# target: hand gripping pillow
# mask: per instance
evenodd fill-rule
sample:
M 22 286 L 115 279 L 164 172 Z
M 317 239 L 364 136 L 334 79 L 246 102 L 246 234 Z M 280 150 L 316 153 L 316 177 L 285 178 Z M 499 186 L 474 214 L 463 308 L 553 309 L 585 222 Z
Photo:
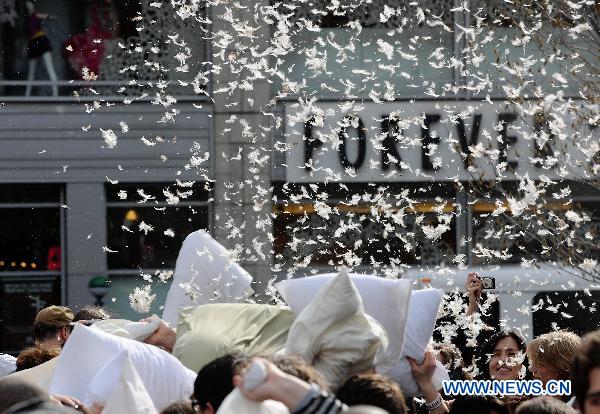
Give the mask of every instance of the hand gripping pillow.
M 137 371 L 133 365 L 129 356 L 128 351 L 123 350 L 110 360 L 94 377 L 90 383 L 84 401 L 84 405 L 91 406 L 95 403 L 103 405 L 102 414 L 119 414 L 124 413 L 149 414 L 157 414 L 158 412 L 153 403 Z
M 271 400 L 266 400 L 260 403 L 246 399 L 237 387 L 227 396 L 218 409 L 217 414 L 289 414 L 289 411 L 285 405 L 280 402 Z
M 231 255 L 226 248 L 216 241 L 204 230 L 199 230 L 188 235 L 184 241 L 177 259 L 174 277 L 166 299 L 162 319 L 174 326 L 176 325 L 179 312 L 179 308 L 212 303 L 230 303 L 242 301 L 248 293 L 253 279 L 244 269 L 231 259 Z
M 232 352 L 241 352 L 249 355 L 264 354 L 273 354 L 284 347 L 294 315 L 291 310 L 270 305 L 252 304 L 212 304 L 189 308 L 182 308 L 180 312 L 179 323 L 177 327 L 177 338 L 172 354 L 176 357 L 187 367 L 196 372 L 206 364 L 216 358 Z
M 126 350 L 153 402 L 157 409 L 162 409 L 172 402 L 188 398 L 193 391 L 193 385 L 196 377 L 196 373 L 186 368 L 172 355 L 154 346 L 132 340 L 111 335 L 81 324 L 77 324 L 58 358 L 49 391 L 53 394 L 67 395 L 83 400 L 89 385 L 95 375 L 99 371 L 117 354 L 121 351 Z
M 356 287 L 362 300 L 365 312 L 377 320 L 386 330 L 389 340 L 389 347 L 377 364 L 377 371 L 386 375 L 400 357 L 403 346 L 406 319 L 408 314 L 408 310 L 411 288 L 410 280 L 390 279 L 369 275 L 350 274 L 351 281 Z M 337 274 L 323 274 L 303 278 L 286 280 L 276 284 L 276 288 L 287 304 L 291 307 L 295 314 L 299 314 L 325 284 Z
M 370 319 L 365 313 L 360 295 L 350 279 L 344 267 L 337 276 L 326 283 L 310 303 L 299 314 L 290 328 L 286 345 L 286 354 L 298 354 L 321 373 L 334 390 L 350 375 L 371 369 L 379 348 L 387 346 L 387 338 L 384 330 L 374 319 Z

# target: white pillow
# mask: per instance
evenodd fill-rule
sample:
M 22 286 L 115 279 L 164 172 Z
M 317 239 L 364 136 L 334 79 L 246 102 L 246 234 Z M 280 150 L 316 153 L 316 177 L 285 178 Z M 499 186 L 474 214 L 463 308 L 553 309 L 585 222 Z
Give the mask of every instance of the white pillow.
M 172 326 L 176 326 L 179 308 L 188 307 L 211 303 L 228 303 L 239 302 L 252 292 L 250 286 L 253 280 L 251 276 L 239 265 L 231 259 L 231 255 L 227 249 L 215 240 L 204 230 L 199 230 L 188 235 L 184 241 L 177 259 L 175 273 L 165 303 L 162 318 Z M 190 292 L 195 298 L 190 297 Z
M 102 414 L 119 414 L 123 413 L 142 414 L 159 414 L 154 405 L 150 396 L 144 386 L 143 382 L 129 357 L 127 351 L 122 351 L 118 356 L 123 355 L 121 363 L 120 375 L 116 378 L 113 384 L 113 391 L 104 403 Z
M 10 355 L 6 354 L 0 354 L 0 377 L 2 377 L 10 374 L 16 371 L 16 358 Z
M 404 347 L 402 352 L 402 356 L 397 363 L 387 374 L 398 383 L 406 396 L 411 397 L 420 395 L 421 393 L 412 375 L 411 368 L 406 356 L 413 358 L 419 363 L 423 361 L 426 348 L 431 340 L 443 292 L 444 291 L 437 289 L 414 290 L 411 296 L 405 333 Z M 435 389 L 441 389 L 443 379 L 449 379 L 448 373 L 442 364 L 436 361 L 436 370 L 433 377 Z
M 175 401 L 187 398 L 192 394 L 196 373 L 186 368 L 172 355 L 154 346 L 132 340 L 114 336 L 81 324 L 77 324 L 59 356 L 50 387 L 49 392 L 55 394 L 67 395 L 83 400 L 87 389 L 95 374 L 99 371 L 118 353 L 123 350 L 127 350 L 130 358 L 137 370 L 156 407 L 160 410 Z
M 327 282 L 314 298 L 297 316 L 289 330 L 288 337 L 285 348 L 287 354 L 298 354 L 322 374 L 332 388 L 336 390 L 349 375 L 366 371 L 372 367 L 378 352 L 382 347 L 387 347 L 387 338 L 384 330 L 374 319 L 370 319 L 365 313 L 360 295 L 343 267 L 338 275 Z
M 401 356 L 405 334 L 405 326 L 408 310 L 411 288 L 411 281 L 399 279 L 388 279 L 370 275 L 350 274 L 352 282 L 356 287 L 361 297 L 366 313 L 376 319 L 385 329 L 389 338 L 389 347 L 377 365 L 377 371 L 386 374 Z M 322 287 L 336 275 L 332 273 L 282 281 L 276 284 L 276 288 L 286 302 L 296 314 L 300 313 L 315 296 Z
M 96 322 L 91 326 L 95 329 L 99 329 L 103 332 L 118 336 L 122 338 L 127 338 L 142 342 L 144 341 L 155 332 L 160 324 L 160 320 L 157 315 L 153 315 L 148 322 L 135 322 L 124 319 L 108 319 Z
M 279 401 L 268 400 L 258 403 L 245 398 L 238 388 L 235 388 L 224 400 L 217 411 L 217 414 L 238 414 L 242 413 L 247 414 L 289 414 L 289 411 L 285 405 Z
M 97 321 L 91 326 L 94 328 L 110 334 L 125 338 L 133 339 L 137 341 L 143 341 L 153 334 L 158 328 L 161 320 L 155 315 L 153 315 L 148 322 L 136 322 L 123 319 L 110 319 Z
M 408 315 L 405 332 L 404 344 L 402 356 L 408 356 L 416 360 L 420 363 L 423 359 L 425 350 L 431 339 L 435 325 L 443 291 L 439 289 L 425 289 L 423 290 L 416 290 L 412 292 L 409 306 Z

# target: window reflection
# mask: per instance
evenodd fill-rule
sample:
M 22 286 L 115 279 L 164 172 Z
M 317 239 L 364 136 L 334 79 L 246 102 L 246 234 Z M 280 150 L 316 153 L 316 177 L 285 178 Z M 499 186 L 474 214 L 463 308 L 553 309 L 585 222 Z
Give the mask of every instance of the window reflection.
M 107 212 L 108 232 L 108 248 L 107 257 L 109 269 L 174 268 L 177 256 L 184 239 L 189 233 L 201 229 L 208 229 L 208 206 L 188 206 L 186 207 L 145 207 L 141 208 L 119 207 L 109 207 Z
M 183 22 L 173 11 L 173 6 L 168 2 L 156 2 L 152 0 L 94 0 L 82 1 L 74 8 L 72 0 L 38 0 L 9 2 L 11 18 L 0 20 L 0 95 L 47 96 L 80 94 L 129 94 L 136 93 L 145 88 L 143 81 L 169 81 L 169 76 L 176 76 L 178 80 L 192 81 L 199 72 L 204 59 L 203 26 L 196 21 Z M 93 85 L 94 92 L 84 83 L 95 80 L 118 82 L 120 86 Z M 82 81 L 78 86 L 65 83 L 59 86 L 49 81 L 64 81 L 78 80 Z M 33 83 L 7 84 L 2 85 L 1 80 L 14 81 L 33 81 Z M 168 37 L 176 32 L 179 36 L 176 46 Z M 177 92 L 189 94 L 189 89 L 179 84 Z M 174 56 L 182 57 L 182 53 L 188 57 L 185 65 Z M 142 81 L 139 85 L 127 85 L 132 81 Z
M 0 272 L 7 271 L 61 271 L 60 222 L 60 213 L 59 208 L 24 208 L 0 208 L 0 227 L 2 231 L 2 237 L 0 237 Z

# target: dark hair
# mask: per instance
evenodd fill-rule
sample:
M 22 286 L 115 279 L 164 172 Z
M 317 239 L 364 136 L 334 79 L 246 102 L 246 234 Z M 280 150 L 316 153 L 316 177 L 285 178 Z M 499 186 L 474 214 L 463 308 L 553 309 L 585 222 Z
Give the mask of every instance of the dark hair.
M 234 388 L 233 381 L 233 377 L 238 371 L 238 366 L 242 356 L 238 354 L 230 354 L 217 358 L 203 366 L 199 371 L 194 384 L 194 395 L 195 401 L 199 404 L 202 409 L 206 409 L 208 403 L 210 403 L 215 412 L 217 411 L 223 401 Z
M 477 396 L 457 396 L 454 401 L 448 414 L 489 414 L 493 413 L 502 414 L 508 414 L 508 409 L 501 401 L 493 397 Z
M 48 325 L 41 323 L 36 323 L 33 328 L 33 336 L 35 341 L 39 342 L 44 341 L 58 334 L 62 327 L 58 327 L 53 325 Z
M 51 346 L 37 345 L 25 349 L 19 354 L 16 363 L 16 371 L 20 371 L 38 366 L 58 356 L 61 352 L 61 348 L 57 346 Z
M 163 409 L 159 414 L 193 414 L 194 410 L 190 400 L 183 400 L 177 401 L 172 403 Z
M 516 414 L 576 414 L 576 411 L 568 405 L 559 399 L 548 397 L 539 397 L 525 402 L 519 405 L 516 410 Z
M 489 365 L 490 355 L 492 355 L 496 346 L 502 339 L 510 337 L 515 340 L 520 351 L 525 357 L 527 347 L 525 339 L 521 333 L 513 329 L 512 329 L 495 332 L 491 337 L 486 340 L 479 350 L 479 352 L 476 364 L 479 372 L 476 379 L 490 380 L 489 371 Z M 522 364 L 527 367 L 526 359 Z
M 369 405 L 381 408 L 392 414 L 406 414 L 408 411 L 403 394 L 397 383 L 387 377 L 377 374 L 357 374 L 348 378 L 336 393 L 336 397 L 342 402 L 350 406 L 357 405 Z
M 76 322 L 82 320 L 103 320 L 110 319 L 110 315 L 101 307 L 97 306 L 88 305 L 79 310 L 75 315 L 73 321 Z
M 585 335 L 581 345 L 574 361 L 571 373 L 571 378 L 573 389 L 581 410 L 583 412 L 587 392 L 590 386 L 589 377 L 590 372 L 596 368 L 600 368 L 600 329 Z
M 278 367 L 278 368 L 285 373 L 293 376 L 307 382 L 316 384 L 321 390 L 330 391 L 326 381 L 321 374 L 317 371 L 303 359 L 299 356 L 295 355 L 273 355 L 264 357 L 266 359 L 270 361 Z

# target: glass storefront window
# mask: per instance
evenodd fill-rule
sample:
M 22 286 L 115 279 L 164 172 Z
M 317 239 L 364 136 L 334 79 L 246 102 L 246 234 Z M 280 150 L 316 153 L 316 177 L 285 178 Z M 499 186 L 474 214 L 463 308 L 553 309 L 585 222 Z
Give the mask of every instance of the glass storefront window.
M 178 185 L 163 183 L 121 183 L 106 186 L 107 210 L 107 253 L 108 275 L 111 282 L 110 290 L 105 299 L 106 308 L 116 316 L 135 320 L 142 316 L 130 307 L 129 296 L 135 289 L 150 286 L 151 294 L 156 296 L 149 314 L 162 312 L 158 304 L 163 304 L 169 289 L 178 254 L 184 240 L 189 234 L 200 229 L 210 230 L 210 204 L 212 200 L 212 189 L 208 183 L 182 183 Z
M 492 214 L 498 207 L 497 203 L 478 201 L 472 205 L 473 217 L 473 239 L 472 260 L 475 265 L 520 263 L 524 260 L 547 261 L 559 260 L 568 261 L 573 265 L 581 265 L 585 258 L 600 261 L 600 248 L 594 241 L 600 237 L 600 201 L 575 201 L 571 204 L 564 201 L 548 201 L 546 210 L 539 214 L 527 213 L 517 217 L 511 216 L 508 204 L 500 201 L 500 205 L 507 209 L 506 214 Z M 581 217 L 588 218 L 578 226 L 565 222 L 562 218 L 569 209 Z M 564 234 L 569 234 L 570 243 L 565 243 L 565 238 L 555 238 L 552 231 L 562 225 L 572 229 L 572 233 L 563 229 Z
M 203 38 L 204 26 L 193 19 L 182 20 L 176 15 L 170 2 L 156 2 L 152 0 L 130 1 L 88 0 L 74 7 L 71 0 L 36 0 L 31 9 L 26 1 L 18 1 L 11 5 L 13 19 L 0 24 L 0 95 L 23 96 L 64 96 L 100 94 L 107 95 L 139 95 L 150 88 L 145 82 L 163 81 L 169 84 L 168 92 L 184 95 L 191 94 L 190 83 L 204 86 L 208 80 L 197 76 L 203 72 L 202 62 L 206 61 Z M 176 42 L 170 38 L 174 34 L 178 35 Z
M 332 12 L 328 2 L 298 2 L 293 9 L 294 16 L 290 18 L 293 23 L 288 34 L 293 49 L 278 58 L 276 65 L 275 91 L 294 94 L 295 84 L 302 85 L 301 91 L 315 91 L 316 96 L 323 97 L 355 96 L 366 97 L 374 93 L 378 95 L 390 94 L 394 96 L 415 96 L 430 90 L 442 94 L 444 84 L 453 84 L 454 73 L 450 63 L 453 56 L 454 35 L 452 31 L 454 18 L 452 1 L 423 2 L 419 4 L 396 0 L 361 2 L 341 1 L 338 11 Z M 290 10 L 284 2 L 273 2 L 288 14 Z M 406 15 L 416 16 L 418 12 L 423 13 L 423 19 L 403 19 Z M 386 21 L 382 16 L 391 11 Z M 275 40 L 281 35 L 274 31 Z
M 109 269 L 174 268 L 177 255 L 183 241 L 188 234 L 199 229 L 208 229 L 208 206 L 189 207 L 165 207 L 161 208 L 149 207 L 109 207 L 107 212 L 108 232 L 108 249 L 107 256 Z
M 177 255 L 183 241 L 188 234 L 196 230 L 209 228 L 209 208 L 208 203 L 210 192 L 204 185 L 195 184 L 191 187 L 181 187 L 157 184 L 128 184 L 116 186 L 107 186 L 107 232 L 108 246 L 107 257 L 109 269 L 169 269 L 174 268 Z
M 600 291 L 592 290 L 587 291 L 561 291 L 543 292 L 536 294 L 532 302 L 533 336 L 536 337 L 542 334 L 561 329 L 567 329 L 581 336 L 588 332 L 596 330 L 600 327 L 600 316 L 598 306 L 600 299 Z M 584 314 L 590 317 L 577 317 Z
M 303 184 L 279 183 L 274 186 L 274 198 L 278 201 L 273 206 L 273 236 L 274 264 L 278 270 L 300 275 L 312 270 L 329 271 L 340 265 L 346 265 L 359 271 L 395 271 L 401 273 L 404 265 L 451 265 L 457 252 L 457 231 L 455 189 L 450 183 L 391 183 Z M 300 203 L 298 199 L 321 200 Z
M 0 203 L 0 225 L 3 235 L 0 239 L 0 272 L 7 271 L 61 271 L 61 266 L 60 213 L 59 208 L 17 208 L 3 209 Z
M 286 267 L 302 264 L 302 266 L 338 266 L 343 264 L 351 266 L 398 266 L 410 264 L 436 265 L 451 262 L 456 250 L 455 242 L 456 234 L 452 203 L 448 203 L 444 208 L 446 220 L 439 220 L 440 214 L 432 212 L 432 203 L 419 203 L 413 208 L 397 209 L 396 213 L 402 215 L 403 225 L 395 224 L 392 218 L 374 216 L 370 204 L 351 207 L 340 204 L 328 206 L 334 211 L 328 219 L 317 213 L 313 205 L 294 205 L 280 206 L 275 210 L 274 229 L 275 238 L 274 247 L 276 262 Z M 440 238 L 433 241 L 428 239 L 422 229 L 424 225 L 430 228 L 447 227 Z
M 38 311 L 47 306 L 61 304 L 63 292 L 61 282 L 64 278 L 62 229 L 64 221 L 63 194 L 61 185 L 40 185 L 15 184 L 11 185 L 0 185 L 0 227 L 1 231 L 0 244 L 0 352 L 15 353 L 32 344 L 32 323 Z
M 567 21 L 561 18 L 552 19 L 531 5 L 522 4 L 518 5 L 500 0 L 471 0 L 470 5 L 472 30 L 467 37 L 467 76 L 470 93 L 479 96 L 490 94 L 503 96 L 510 95 L 509 91 L 523 88 L 519 95 L 534 96 L 533 92 L 538 86 L 548 93 L 556 93 L 557 89 L 576 95 L 581 87 L 581 80 L 586 78 L 586 70 L 592 67 L 588 64 L 580 65 L 588 58 L 585 54 L 589 48 L 581 38 L 567 37 L 561 24 L 568 25 Z M 570 58 L 574 54 L 580 58 Z M 561 11 L 556 8 L 554 14 Z

